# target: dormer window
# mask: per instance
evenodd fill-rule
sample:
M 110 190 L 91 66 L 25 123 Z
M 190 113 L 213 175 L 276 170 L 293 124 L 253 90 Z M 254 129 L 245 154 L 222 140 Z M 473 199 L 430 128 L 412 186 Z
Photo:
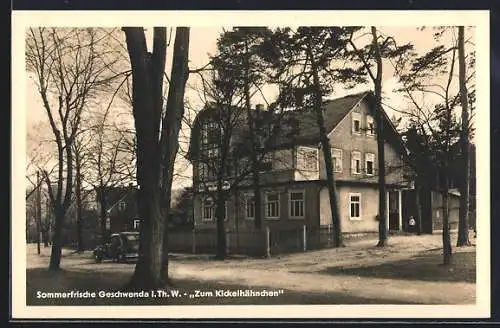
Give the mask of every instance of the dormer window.
M 361 132 L 361 117 L 360 113 L 354 112 L 352 114 L 352 132 L 358 134 L 362 133 Z
M 314 172 L 318 170 L 318 150 L 314 148 L 304 147 L 297 147 L 297 169 L 307 171 L 314 171 Z
M 375 134 L 375 128 L 374 119 L 371 115 L 367 115 L 366 120 L 367 128 L 366 126 L 367 135 L 374 136 Z

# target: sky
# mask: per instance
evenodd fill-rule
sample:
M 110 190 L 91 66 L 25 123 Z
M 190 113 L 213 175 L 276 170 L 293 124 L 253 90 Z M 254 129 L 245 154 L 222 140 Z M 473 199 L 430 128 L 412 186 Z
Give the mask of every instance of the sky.
M 190 34 L 189 63 L 190 69 L 200 68 L 208 64 L 209 56 L 216 54 L 216 41 L 223 27 L 192 27 Z M 47 119 L 36 86 L 26 74 L 27 92 L 27 122 L 28 134 L 32 133 L 27 143 L 34 142 L 41 138 L 50 138 L 50 132 Z M 379 34 L 393 36 L 400 45 L 409 42 L 414 44 L 416 51 L 421 53 L 435 46 L 436 42 L 433 37 L 433 28 L 427 28 L 422 31 L 414 27 L 380 27 Z M 398 86 L 397 78 L 393 76 L 393 67 L 388 63 L 384 61 L 383 88 L 383 93 L 386 98 L 386 104 L 385 108 L 390 118 L 394 113 L 393 108 L 405 108 L 407 104 L 406 100 L 400 95 L 392 91 Z M 194 107 L 201 108 L 203 104 L 198 92 L 200 88 L 200 79 L 195 75 L 191 75 L 187 83 L 186 98 Z M 176 166 L 178 173 L 185 178 L 176 178 L 176 184 L 180 187 L 190 185 L 191 166 L 185 159 L 179 159 Z M 360 85 L 353 89 L 345 90 L 337 87 L 332 97 L 342 97 L 348 94 L 364 91 L 372 87 L 371 83 Z M 167 50 L 166 72 L 170 71 L 172 58 L 173 40 L 175 33 L 175 29 L 169 29 L 167 35 L 171 35 L 172 39 Z M 265 98 L 272 100 L 276 93 L 273 87 L 264 88 Z M 146 28 L 146 36 L 149 48 L 152 42 L 152 28 Z M 252 101 L 254 105 L 258 103 L 265 103 L 262 97 L 256 96 Z M 184 150 L 188 147 L 186 142 L 180 147 Z M 128 119 L 131 126 L 133 117 L 129 115 Z M 183 135 L 189 135 L 189 131 L 183 131 Z M 35 134 L 33 134 L 33 127 L 36 127 Z M 361 45 L 363 40 L 357 40 Z

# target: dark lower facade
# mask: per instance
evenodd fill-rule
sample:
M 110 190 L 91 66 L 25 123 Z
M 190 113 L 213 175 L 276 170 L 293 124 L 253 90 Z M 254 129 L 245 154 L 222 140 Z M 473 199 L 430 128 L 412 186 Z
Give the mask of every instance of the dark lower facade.
M 249 187 L 234 189 L 225 202 L 225 228 L 230 239 L 229 244 L 235 247 L 234 251 L 245 253 L 245 248 L 255 248 L 254 244 L 259 244 L 258 249 L 264 247 L 261 234 L 268 230 L 270 235 L 268 243 L 275 254 L 328 247 L 332 245 L 333 228 L 328 189 L 324 180 L 309 180 L 284 183 L 269 184 L 261 187 L 262 206 L 258 209 L 255 205 L 253 189 Z M 350 181 L 337 181 L 336 186 L 341 227 L 345 235 L 353 235 L 374 234 L 378 232 L 379 190 L 377 183 Z M 386 203 L 387 227 L 390 232 L 408 232 L 408 214 L 405 209 L 411 201 L 406 194 L 407 186 L 394 184 L 387 186 Z M 193 204 L 194 230 L 197 235 L 216 242 L 215 200 L 211 198 L 212 193 L 200 192 L 194 194 Z M 260 211 L 262 219 L 262 230 L 255 229 L 255 211 Z M 195 245 L 190 251 L 202 253 L 202 249 Z M 186 249 L 185 245 L 179 248 Z
M 435 231 L 439 231 L 443 229 L 443 194 L 436 191 L 427 189 L 421 189 L 419 197 L 421 206 L 422 232 L 430 234 Z M 403 195 L 404 201 L 406 205 L 403 209 L 404 223 L 404 230 L 412 232 L 416 228 L 409 225 L 409 222 L 412 217 L 417 219 L 417 211 L 415 197 L 417 192 L 414 190 L 406 190 Z M 458 229 L 460 195 L 455 192 L 449 192 L 448 196 L 449 224 L 452 230 Z M 475 217 L 469 221 L 475 221 Z M 472 227 L 472 223 L 468 225 Z

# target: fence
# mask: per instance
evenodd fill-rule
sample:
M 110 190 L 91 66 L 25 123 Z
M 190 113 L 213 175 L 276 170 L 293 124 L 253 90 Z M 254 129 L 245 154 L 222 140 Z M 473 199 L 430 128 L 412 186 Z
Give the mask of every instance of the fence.
M 268 256 L 326 248 L 331 247 L 333 244 L 331 227 L 304 227 L 288 229 L 278 228 L 271 229 L 268 227 L 262 231 L 226 231 L 226 251 L 230 254 L 243 254 L 253 256 Z M 217 246 L 217 231 L 214 229 L 205 229 L 203 230 L 181 231 L 170 232 L 169 236 L 168 245 L 170 251 L 184 253 L 215 253 Z
M 217 232 L 215 229 L 193 230 L 189 231 L 177 231 L 169 233 L 168 242 L 169 251 L 185 253 L 215 253 L 217 246 Z M 240 232 L 230 231 L 226 233 L 226 248 L 228 253 L 261 256 L 266 254 L 266 237 L 265 232 L 256 231 Z
M 313 227 L 302 226 L 297 228 L 271 228 L 267 227 L 261 231 L 254 230 L 250 231 L 226 231 L 226 250 L 228 254 L 242 254 L 252 256 L 265 256 L 269 257 L 275 255 L 307 251 L 333 247 L 333 230 L 330 224 L 329 226 Z M 217 231 L 214 229 L 195 229 L 191 230 L 174 230 L 169 232 L 168 241 L 168 247 L 170 252 L 215 254 L 217 247 Z M 83 243 L 86 249 L 92 249 L 101 242 L 100 236 L 97 231 L 89 229 L 83 229 L 82 233 Z M 76 247 L 76 232 L 72 229 L 65 229 L 63 235 L 63 243 L 65 246 Z M 355 235 L 348 234 L 344 234 L 344 239 L 357 238 Z

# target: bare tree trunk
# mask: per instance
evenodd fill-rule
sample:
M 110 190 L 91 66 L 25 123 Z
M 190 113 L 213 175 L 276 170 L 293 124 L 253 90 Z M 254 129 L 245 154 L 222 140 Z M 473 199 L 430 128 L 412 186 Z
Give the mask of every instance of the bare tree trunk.
M 236 248 L 239 252 L 239 243 L 240 245 L 239 236 L 239 218 L 240 210 L 239 212 L 240 206 L 240 192 L 238 187 L 237 185 L 234 189 L 234 210 L 233 212 L 235 224 L 236 242 Z
M 41 228 L 42 236 L 42 240 L 44 247 L 45 248 L 49 246 L 50 239 L 49 234 L 50 224 L 50 220 L 48 216 L 48 214 L 46 214 L 47 216 L 45 220 L 45 223 L 42 222 Z
M 420 197 L 421 189 L 420 182 L 416 178 L 415 185 L 415 199 L 416 213 L 417 219 L 416 217 L 417 225 L 417 235 L 421 235 L 423 231 L 422 224 L 422 215 Z
M 40 186 L 41 188 L 40 180 L 39 171 L 37 171 L 37 180 L 36 201 L 36 209 L 35 213 L 36 213 L 35 217 L 36 221 L 36 225 L 37 237 L 36 236 L 37 244 L 37 254 L 41 253 L 40 247 L 41 227 L 41 203 Z
M 226 240 L 225 221 L 224 223 L 225 215 L 225 199 L 221 192 L 222 184 L 220 180 L 218 183 L 218 188 L 215 214 L 217 226 L 217 242 L 216 259 L 222 260 L 225 259 L 227 252 L 226 248 L 227 246 Z
M 458 235 L 457 242 L 457 247 L 466 246 L 470 246 L 468 228 L 469 220 L 469 199 L 470 195 L 469 191 L 470 171 L 469 138 L 468 96 L 466 82 L 466 70 L 464 42 L 464 26 L 458 26 L 458 50 L 459 72 L 460 99 L 462 110 L 462 117 L 460 137 L 461 161 L 463 165 L 461 172 L 460 194 L 459 217 Z
M 76 179 L 75 183 L 76 187 L 75 194 L 76 198 L 77 214 L 77 252 L 83 252 L 84 250 L 83 240 L 82 233 L 82 208 L 81 185 L 81 168 L 80 155 L 77 153 L 75 157 L 75 167 Z
M 377 246 L 382 247 L 386 245 L 387 241 L 387 231 L 386 194 L 385 159 L 384 136 L 384 126 L 383 122 L 381 101 L 382 95 L 382 59 L 379 46 L 376 28 L 372 25 L 371 30 L 373 40 L 372 40 L 377 67 L 377 71 L 374 83 L 375 90 L 376 116 L 377 143 L 378 153 L 378 165 L 379 203 L 379 240 Z
M 159 202 L 160 190 L 154 187 L 155 183 L 151 181 L 148 183 L 144 183 L 138 191 L 137 198 L 139 215 L 142 219 L 140 227 L 140 241 L 139 250 L 140 256 L 136 265 L 134 273 L 127 287 L 133 290 L 139 290 L 149 288 L 156 288 L 162 286 L 164 282 L 162 278 L 163 247 L 162 247 L 164 232 L 164 225 L 165 221 L 160 210 L 161 203 Z
M 447 186 L 448 184 L 448 173 L 444 171 L 444 181 L 446 188 L 442 193 L 443 213 L 443 230 L 442 234 L 443 246 L 443 265 L 447 265 L 451 264 L 452 255 L 451 240 L 450 236 L 449 215 L 449 199 Z
M 311 67 L 313 76 L 314 90 L 315 93 L 314 98 L 314 110 L 316 114 L 316 120 L 319 131 L 320 141 L 324 157 L 324 160 L 327 177 L 327 184 L 329 195 L 330 208 L 332 217 L 333 232 L 334 234 L 333 238 L 335 247 L 342 247 L 344 246 L 342 237 L 341 218 L 339 213 L 337 195 L 333 166 L 331 147 L 325 125 L 322 104 L 322 98 L 320 88 L 320 83 L 318 69 L 311 49 L 311 45 L 308 46 L 308 55 L 311 61 Z
M 167 110 L 163 120 L 160 143 L 162 162 L 161 160 L 162 170 L 160 173 L 162 189 L 162 196 L 163 216 L 167 220 L 170 214 L 171 208 L 171 192 L 173 180 L 174 163 L 178 151 L 179 145 L 178 140 L 184 114 L 184 101 L 185 87 L 189 74 L 188 62 L 189 54 L 190 28 L 186 27 L 177 27 L 174 44 L 174 49 L 171 76 L 167 99 Z M 168 226 L 165 221 L 164 227 L 162 276 L 164 281 L 168 281 Z
M 162 149 L 160 143 L 160 127 L 163 104 L 163 83 L 166 55 L 166 28 L 155 27 L 153 37 L 153 52 L 148 54 L 143 27 L 123 27 L 132 69 L 133 105 L 133 111 L 137 143 L 137 177 L 139 188 L 137 198 L 139 213 L 141 218 L 139 258 L 133 275 L 126 288 L 134 290 L 156 288 L 162 287 L 164 283 L 162 277 L 164 260 L 163 256 L 166 214 L 162 212 L 162 186 L 163 180 L 161 176 L 162 169 L 160 165 L 163 159 Z
M 49 266 L 49 270 L 56 271 L 60 270 L 60 266 L 62 247 L 62 224 L 64 220 L 64 213 L 58 205 L 54 212 L 55 220 L 55 224 L 53 240 L 50 259 Z
M 52 219 L 51 221 L 52 213 L 49 199 L 47 200 L 45 204 L 46 212 L 45 221 L 43 225 L 42 224 L 43 238 L 44 248 L 48 247 L 52 242 L 51 238 L 52 226 Z
M 255 207 L 254 220 L 255 227 L 259 232 L 262 228 L 262 214 L 261 210 L 262 205 L 262 201 L 260 183 L 260 177 L 258 156 L 263 156 L 260 153 L 260 147 L 258 137 L 259 128 L 257 125 L 259 118 L 260 112 L 253 112 L 251 108 L 250 96 L 249 59 L 249 52 L 248 45 L 245 41 L 245 49 L 246 55 L 245 59 L 244 90 L 245 102 L 247 113 L 247 122 L 249 127 L 252 149 L 250 154 L 252 177 L 252 185 L 254 196 L 254 209 Z
M 105 187 L 101 185 L 99 188 L 99 192 L 98 194 L 100 206 L 100 222 L 101 238 L 101 242 L 105 244 L 108 240 L 109 234 L 108 235 L 107 222 L 107 200 Z

